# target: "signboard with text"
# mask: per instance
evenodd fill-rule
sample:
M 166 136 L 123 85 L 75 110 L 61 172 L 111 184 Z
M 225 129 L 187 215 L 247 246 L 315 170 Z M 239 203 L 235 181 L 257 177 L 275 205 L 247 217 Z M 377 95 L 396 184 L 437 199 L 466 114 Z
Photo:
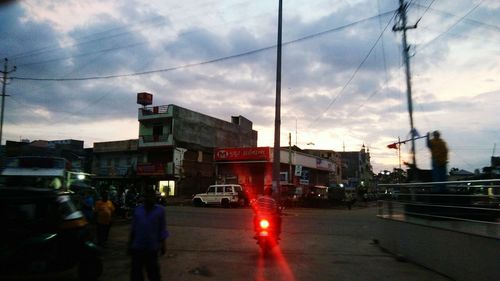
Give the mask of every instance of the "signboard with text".
M 137 175 L 140 176 L 148 176 L 146 175 L 153 176 L 161 176 L 165 175 L 165 169 L 163 164 L 159 163 L 141 163 L 137 164 Z
M 214 154 L 215 161 L 270 161 L 271 156 L 270 147 L 243 147 L 241 148 L 216 148 Z

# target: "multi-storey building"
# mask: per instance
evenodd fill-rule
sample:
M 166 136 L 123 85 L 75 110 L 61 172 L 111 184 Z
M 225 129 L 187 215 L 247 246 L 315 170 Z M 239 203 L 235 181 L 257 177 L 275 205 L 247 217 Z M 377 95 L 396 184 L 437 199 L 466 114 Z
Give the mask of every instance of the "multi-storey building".
M 367 188 L 371 184 L 373 177 L 372 167 L 370 161 L 370 156 L 369 149 L 366 149 L 364 145 L 363 145 L 360 151 L 339 152 L 342 160 L 342 181 L 346 184 L 351 187 L 361 187 L 366 186 Z
M 137 181 L 135 173 L 137 165 L 137 160 L 140 156 L 137 148 L 138 140 L 136 139 L 132 139 L 130 140 L 116 141 L 102 142 L 94 143 L 93 152 L 92 171 L 95 181 L 113 185 L 117 187 L 125 187 L 125 185 L 133 184 L 137 184 Z
M 140 155 L 137 161 L 136 174 L 142 184 L 150 184 L 158 186 L 160 190 L 171 195 L 190 195 L 205 189 L 210 184 L 215 183 L 214 147 L 257 147 L 257 131 L 252 129 L 252 122 L 242 116 L 233 116 L 229 122 L 218 119 L 171 104 L 160 106 L 145 106 L 139 109 L 138 115 L 139 125 L 138 151 Z

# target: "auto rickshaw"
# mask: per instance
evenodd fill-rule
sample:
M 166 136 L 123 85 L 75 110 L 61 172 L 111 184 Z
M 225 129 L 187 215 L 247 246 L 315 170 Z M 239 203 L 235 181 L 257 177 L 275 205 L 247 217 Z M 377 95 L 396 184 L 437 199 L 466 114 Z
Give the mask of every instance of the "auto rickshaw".
M 87 222 L 81 212 L 77 210 L 70 197 L 70 192 L 60 192 L 50 189 L 26 187 L 1 187 L 0 192 L 0 212 L 2 216 L 2 230 L 0 234 L 0 279 L 9 279 L 9 277 L 27 277 L 45 278 L 49 275 L 76 269 L 79 280 L 97 280 L 102 272 L 102 263 L 99 249 L 91 240 L 91 236 L 87 226 Z

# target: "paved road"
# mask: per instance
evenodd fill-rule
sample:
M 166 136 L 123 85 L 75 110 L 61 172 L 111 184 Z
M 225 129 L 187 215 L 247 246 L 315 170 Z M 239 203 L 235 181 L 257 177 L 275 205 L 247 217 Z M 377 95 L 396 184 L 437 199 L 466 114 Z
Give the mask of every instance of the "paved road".
M 377 221 L 375 208 L 366 208 L 349 210 L 317 209 L 287 209 L 283 218 L 283 231 L 281 243 L 271 257 L 264 258 L 260 255 L 258 247 L 253 240 L 252 213 L 249 209 L 198 208 L 183 206 L 169 206 L 167 218 L 171 235 L 168 241 L 168 254 L 161 258 L 163 280 L 187 281 L 206 280 L 254 280 L 258 281 L 271 280 L 275 281 L 282 280 L 308 280 L 430 280 L 437 281 L 449 279 L 411 263 L 399 262 L 389 254 L 382 251 L 373 241 Z M 112 229 L 110 242 L 104 253 L 105 263 L 104 274 L 101 280 L 128 280 L 130 262 L 125 253 L 129 223 L 117 222 Z

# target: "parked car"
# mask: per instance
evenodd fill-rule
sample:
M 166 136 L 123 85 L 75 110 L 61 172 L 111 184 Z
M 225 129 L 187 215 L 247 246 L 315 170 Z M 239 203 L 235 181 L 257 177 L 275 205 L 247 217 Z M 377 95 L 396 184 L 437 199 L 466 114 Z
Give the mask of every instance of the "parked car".
M 102 265 L 99 248 L 91 240 L 91 236 L 87 226 L 87 222 L 81 212 L 77 210 L 71 199 L 69 192 L 58 192 L 52 189 L 39 188 L 4 187 L 0 189 L 0 212 L 2 216 L 2 230 L 0 234 L 0 279 L 13 277 L 40 278 L 50 278 L 51 274 L 55 275 L 77 268 L 78 275 L 81 280 L 96 280 L 102 272 Z
M 223 184 L 219 185 L 212 185 L 208 187 L 207 192 L 203 193 L 195 194 L 192 200 L 194 206 L 215 205 L 220 205 L 224 207 L 237 206 L 245 206 L 247 199 L 242 186 L 235 184 Z
M 328 205 L 328 188 L 327 186 L 315 185 L 317 186 L 310 187 L 305 199 L 305 202 L 306 206 L 315 207 L 322 207 Z
M 281 188 L 281 202 L 282 206 L 288 208 L 297 206 L 299 201 L 299 198 L 296 193 L 296 186 L 292 184 L 280 184 Z

